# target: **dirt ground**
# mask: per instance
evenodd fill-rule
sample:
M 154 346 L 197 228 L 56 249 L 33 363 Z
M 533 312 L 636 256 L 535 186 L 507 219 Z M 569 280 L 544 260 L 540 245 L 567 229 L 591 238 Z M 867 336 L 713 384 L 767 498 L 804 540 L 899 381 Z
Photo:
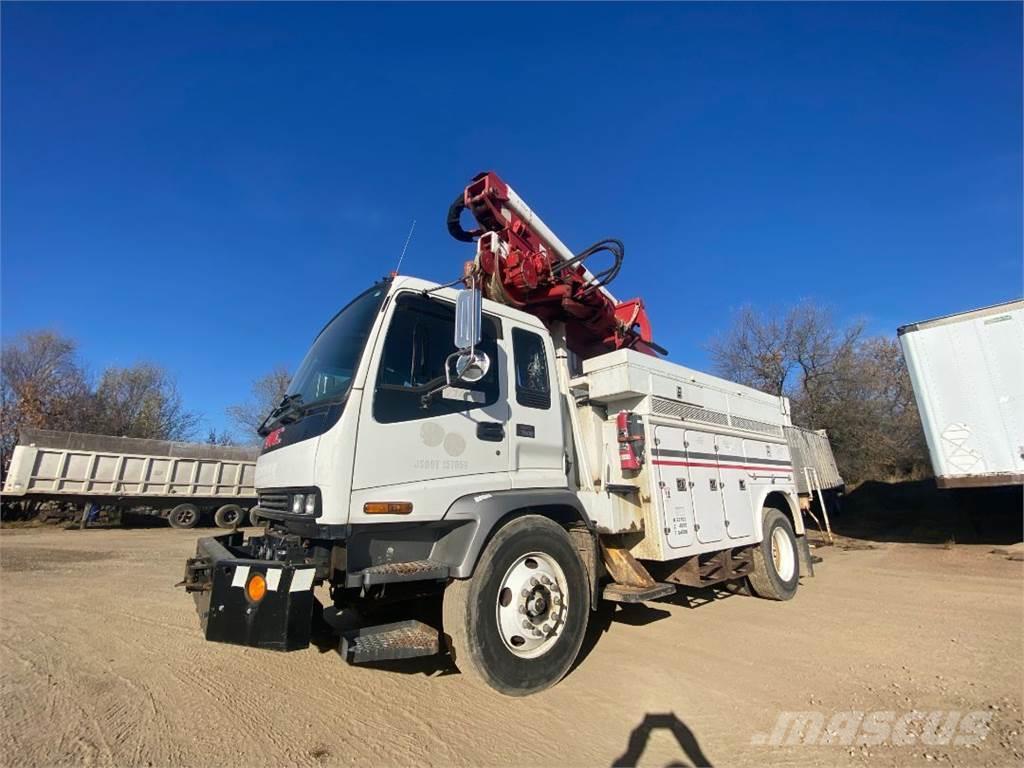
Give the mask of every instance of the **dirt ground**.
M 794 601 L 780 604 L 722 592 L 684 590 L 673 600 L 604 612 L 595 618 L 581 662 L 560 685 L 533 698 L 511 699 L 473 688 L 443 660 L 406 662 L 381 669 L 349 667 L 333 651 L 307 650 L 288 654 L 204 643 L 191 600 L 174 587 L 201 531 L 150 529 L 68 531 L 46 527 L 0 530 L 0 698 L 3 710 L 0 757 L 4 765 L 220 766 L 341 765 L 852 765 L 1011 765 L 1023 760 L 1022 732 L 1024 565 L 983 545 L 866 544 L 815 550 L 823 558 L 813 579 L 805 578 Z M 937 711 L 968 743 L 926 734 L 920 718 Z M 823 735 L 786 729 L 793 712 L 825 721 Z M 833 731 L 849 712 L 857 713 L 847 743 Z

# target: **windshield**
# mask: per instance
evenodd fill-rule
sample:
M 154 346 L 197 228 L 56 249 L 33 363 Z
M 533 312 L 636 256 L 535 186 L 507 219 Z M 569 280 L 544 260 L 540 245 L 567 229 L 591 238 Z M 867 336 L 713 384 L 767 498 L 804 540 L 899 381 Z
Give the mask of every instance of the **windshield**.
M 319 334 L 294 376 L 286 394 L 304 408 L 321 401 L 344 396 L 347 392 L 376 315 L 389 286 L 385 283 L 377 285 L 360 295 L 337 314 Z

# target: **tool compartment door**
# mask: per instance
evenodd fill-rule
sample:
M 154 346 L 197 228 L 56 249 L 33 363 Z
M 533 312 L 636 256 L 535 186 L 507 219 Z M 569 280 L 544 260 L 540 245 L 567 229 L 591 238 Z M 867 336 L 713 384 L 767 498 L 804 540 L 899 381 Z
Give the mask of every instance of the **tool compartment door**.
M 749 471 L 741 438 L 722 435 L 716 435 L 716 449 L 718 456 L 718 465 L 725 519 L 725 527 L 729 538 L 742 538 L 750 536 L 754 530 L 754 517 L 751 507 L 751 495 L 748 487 L 750 480 Z
M 725 520 L 714 434 L 690 430 L 685 430 L 686 461 L 689 478 L 689 490 L 694 511 L 696 538 L 701 544 L 721 541 L 725 534 Z
M 686 465 L 685 433 L 682 429 L 658 425 L 654 431 L 656 446 L 654 462 L 656 468 L 657 498 L 657 509 L 669 548 L 683 548 L 692 544 L 694 540 L 694 520 L 688 469 Z

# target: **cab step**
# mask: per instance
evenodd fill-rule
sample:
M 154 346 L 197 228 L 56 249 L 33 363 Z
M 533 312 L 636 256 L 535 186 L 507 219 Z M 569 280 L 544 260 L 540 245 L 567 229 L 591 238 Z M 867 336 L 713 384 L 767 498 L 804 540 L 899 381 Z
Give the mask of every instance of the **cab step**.
M 367 586 L 399 582 L 410 582 L 449 579 L 450 569 L 448 565 L 427 559 L 414 561 L 385 563 L 367 567 L 360 571 L 349 574 L 347 581 L 348 587 Z
M 651 586 L 635 586 L 616 583 L 611 583 L 604 588 L 603 599 L 614 602 L 625 603 L 639 603 L 667 596 L 676 592 L 676 585 L 665 583 L 655 583 Z
M 394 623 L 361 628 L 343 634 L 339 650 L 343 658 L 349 663 L 356 664 L 411 658 L 436 654 L 439 650 L 439 631 L 417 620 L 407 620 Z

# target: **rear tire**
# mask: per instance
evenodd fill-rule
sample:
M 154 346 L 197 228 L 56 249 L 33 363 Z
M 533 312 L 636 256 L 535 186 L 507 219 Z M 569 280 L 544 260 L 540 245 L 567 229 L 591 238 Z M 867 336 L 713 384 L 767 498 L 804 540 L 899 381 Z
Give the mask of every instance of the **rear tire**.
M 541 516 L 529 515 L 514 519 L 497 532 L 481 554 L 472 578 L 455 581 L 446 588 L 443 598 L 443 624 L 455 663 L 470 682 L 486 685 L 503 694 L 522 697 L 555 685 L 569 670 L 580 650 L 590 611 L 590 591 L 586 571 L 567 532 L 555 522 Z
M 220 507 L 216 512 L 214 516 L 214 522 L 218 527 L 226 529 L 235 529 L 241 525 L 245 517 L 245 512 L 240 506 L 233 504 L 228 504 Z
M 254 507 L 249 510 L 248 516 L 250 525 L 254 527 L 258 527 L 262 525 L 262 519 L 257 513 L 256 509 L 258 508 Z
M 751 588 L 756 595 L 762 598 L 776 600 L 789 600 L 795 595 L 799 580 L 799 561 L 796 537 L 788 517 L 777 509 L 765 506 L 762 513 L 763 539 L 754 549 L 752 570 L 748 577 Z
M 168 522 L 172 528 L 181 529 L 190 529 L 195 527 L 199 523 L 200 513 L 199 508 L 192 504 L 182 504 L 173 508 L 168 516 Z

